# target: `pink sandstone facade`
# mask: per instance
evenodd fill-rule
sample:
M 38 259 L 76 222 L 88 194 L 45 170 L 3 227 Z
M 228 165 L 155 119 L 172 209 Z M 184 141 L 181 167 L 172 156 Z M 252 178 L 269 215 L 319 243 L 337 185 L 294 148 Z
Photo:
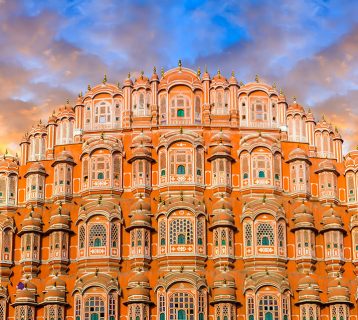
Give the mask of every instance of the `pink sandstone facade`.
M 142 73 L 133 83 L 129 75 L 121 86 L 103 82 L 80 95 L 73 105 L 68 102 L 50 116 L 47 123 L 38 123 L 22 138 L 20 158 L 3 155 L 0 167 L 0 319 L 32 320 L 36 319 L 57 320 L 207 320 L 357 320 L 358 222 L 358 150 L 343 156 L 341 135 L 323 118 L 317 121 L 310 110 L 306 110 L 295 101 L 290 105 L 276 87 L 262 83 L 258 77 L 251 83 L 238 83 L 234 75 L 227 79 L 219 72 L 212 77 L 180 66 L 148 78 Z

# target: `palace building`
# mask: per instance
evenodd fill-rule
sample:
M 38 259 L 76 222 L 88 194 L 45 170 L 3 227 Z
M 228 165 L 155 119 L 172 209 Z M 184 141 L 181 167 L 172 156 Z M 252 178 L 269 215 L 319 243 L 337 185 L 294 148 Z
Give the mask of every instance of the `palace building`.
M 219 72 L 214 76 L 185 68 L 179 63 L 178 67 L 159 74 L 155 70 L 149 79 L 142 73 L 133 82 L 129 74 L 122 85 L 103 82 L 80 94 L 74 104 L 67 103 L 50 115 L 47 123 L 38 122 L 21 140 L 21 156 L 15 157 L 5 154 L 0 161 L 0 319 L 29 320 L 207 320 L 357 320 L 358 246 L 358 149 L 343 156 L 341 134 L 324 117 L 319 120 L 295 100 L 291 103 L 273 86 L 262 83 L 258 77 L 251 83 L 238 83 L 234 75 L 227 79 Z

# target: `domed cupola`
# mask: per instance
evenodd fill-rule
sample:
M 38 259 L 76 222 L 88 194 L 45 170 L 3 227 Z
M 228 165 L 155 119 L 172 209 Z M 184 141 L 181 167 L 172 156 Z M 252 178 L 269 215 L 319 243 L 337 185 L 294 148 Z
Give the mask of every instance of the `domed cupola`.
M 229 274 L 229 272 L 223 272 L 217 274 L 214 279 L 212 297 L 213 295 L 213 299 L 212 304 L 223 303 L 236 303 L 235 281 L 234 277 Z
M 150 290 L 151 288 L 149 284 L 149 280 L 145 272 L 138 272 L 133 276 L 129 279 L 128 286 L 128 299 L 127 304 L 130 303 L 151 303 L 150 296 Z
M 323 227 L 321 231 L 322 232 L 330 230 L 340 230 L 344 232 L 345 234 L 345 231 L 343 227 L 343 222 L 341 217 L 339 213 L 331 206 L 328 210 L 323 213 L 322 222 L 320 223 L 324 226 Z
M 299 292 L 298 296 L 299 300 L 300 305 L 302 303 L 321 303 L 320 294 L 321 291 L 316 281 L 308 274 L 306 276 L 299 280 L 298 285 L 297 291 Z
M 135 89 L 136 87 L 143 86 L 148 87 L 149 85 L 149 81 L 148 77 L 145 76 L 143 71 L 142 71 L 139 77 L 135 79 L 134 85 Z
M 41 162 L 36 162 L 32 164 L 25 175 L 25 177 L 26 177 L 31 174 L 35 174 L 46 175 L 46 173 L 45 168 Z
M 56 275 L 53 277 L 46 283 L 44 293 L 44 301 L 45 303 L 56 304 L 65 304 L 66 302 L 66 285 L 65 281 L 60 278 Z
M 231 201 L 223 196 L 222 195 L 215 203 L 212 210 L 213 214 L 223 213 L 227 213 L 231 214 L 232 212 L 233 207 L 232 206 Z
M 344 283 L 343 279 L 339 278 L 335 278 L 328 283 L 328 290 L 327 294 L 328 298 L 328 303 L 346 303 L 351 304 L 350 299 L 350 294 L 348 286 Z
M 42 221 L 42 217 L 40 213 L 34 211 L 34 208 L 32 208 L 29 214 L 26 216 L 21 224 L 22 227 L 18 235 L 22 235 L 23 233 L 30 232 L 42 232 L 42 225 L 43 225 Z
M 304 150 L 298 147 L 298 148 L 293 149 L 289 154 L 288 156 L 288 160 L 287 162 L 289 163 L 296 160 L 301 160 L 305 161 L 309 163 L 311 163 L 308 156 Z
M 130 227 L 127 229 L 131 229 L 137 227 L 144 227 L 151 228 L 151 207 L 150 203 L 149 203 L 142 198 L 139 198 L 133 205 L 131 209 L 131 220 Z
M 311 229 L 316 230 L 314 223 L 314 220 L 313 213 L 309 207 L 304 204 L 304 202 L 296 208 L 293 213 L 293 217 L 294 227 L 292 230 L 293 231 L 295 230 L 304 228 L 305 229 Z
M 20 305 L 36 305 L 37 288 L 36 285 L 27 279 L 23 282 L 19 282 L 17 286 L 17 289 L 15 295 L 15 301 L 13 305 L 15 306 Z
M 70 222 L 71 222 L 69 210 L 63 208 L 61 202 L 59 206 L 51 215 L 50 220 L 50 226 L 49 230 L 70 230 Z
M 228 82 L 226 78 L 222 75 L 220 70 L 218 70 L 216 75 L 213 76 L 212 80 L 212 84 L 213 86 L 222 85 L 226 85 L 224 86 L 228 85 Z

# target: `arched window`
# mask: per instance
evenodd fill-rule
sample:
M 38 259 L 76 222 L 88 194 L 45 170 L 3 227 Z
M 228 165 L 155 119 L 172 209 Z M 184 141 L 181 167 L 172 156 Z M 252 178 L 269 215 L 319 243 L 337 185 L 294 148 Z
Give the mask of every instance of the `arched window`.
M 257 241 L 257 245 L 262 246 L 266 246 L 270 245 L 273 246 L 274 244 L 274 233 L 272 225 L 267 223 L 260 223 L 257 228 L 257 235 L 256 233 Z
M 160 96 L 160 123 L 162 124 L 166 124 L 167 122 L 167 99 L 165 94 L 164 94 Z
M 189 244 L 193 244 L 194 235 L 193 228 L 193 224 L 191 220 L 182 218 L 177 218 L 179 219 L 172 220 L 170 224 L 170 233 L 169 231 L 170 244 Z M 181 242 L 179 243 L 179 241 L 183 241 Z
M 100 224 L 95 224 L 90 227 L 89 236 L 89 246 L 92 247 L 106 246 L 107 241 L 106 240 L 106 229 L 104 225 Z
M 276 297 L 266 295 L 261 298 L 259 302 L 259 306 L 258 310 L 259 320 L 279 320 L 279 309 L 277 299 Z
M 104 101 L 101 101 L 95 105 L 94 112 L 94 120 L 95 128 L 103 128 L 107 127 L 104 125 L 112 123 L 111 122 L 111 106 L 108 102 Z
M 99 296 L 93 296 L 89 298 L 88 298 L 85 303 L 85 315 L 84 320 L 105 320 L 105 304 L 103 298 Z
M 171 120 L 171 124 L 185 124 L 185 123 L 189 124 L 191 121 L 191 109 L 189 101 L 189 99 L 186 95 L 178 94 L 171 100 L 170 116 Z
M 174 292 L 170 297 L 170 301 L 169 305 L 172 306 L 169 310 L 169 317 L 170 319 L 181 320 L 194 320 L 195 314 L 194 299 L 193 295 L 186 292 Z
M 80 227 L 79 236 L 79 241 L 80 249 L 83 249 L 85 246 L 85 227 L 83 226 Z

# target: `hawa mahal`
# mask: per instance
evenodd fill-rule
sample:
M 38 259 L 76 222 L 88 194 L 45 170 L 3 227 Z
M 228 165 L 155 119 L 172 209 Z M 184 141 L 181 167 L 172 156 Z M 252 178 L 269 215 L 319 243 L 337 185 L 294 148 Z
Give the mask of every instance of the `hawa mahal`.
M 294 99 L 291 105 L 274 86 L 262 83 L 258 77 L 251 83 L 238 83 L 234 75 L 226 79 L 219 71 L 214 76 L 185 68 L 179 63 L 178 67 L 159 74 L 155 70 L 149 79 L 142 73 L 133 82 L 129 74 L 122 85 L 103 82 L 80 94 L 74 104 L 67 103 L 50 115 L 47 123 L 38 123 L 21 140 L 21 156 L 15 157 L 5 154 L 0 160 L 0 319 L 27 320 L 207 320 L 356 320 L 358 315 L 357 299 L 358 245 L 358 150 L 342 155 L 342 136 L 324 117 L 318 120 Z

